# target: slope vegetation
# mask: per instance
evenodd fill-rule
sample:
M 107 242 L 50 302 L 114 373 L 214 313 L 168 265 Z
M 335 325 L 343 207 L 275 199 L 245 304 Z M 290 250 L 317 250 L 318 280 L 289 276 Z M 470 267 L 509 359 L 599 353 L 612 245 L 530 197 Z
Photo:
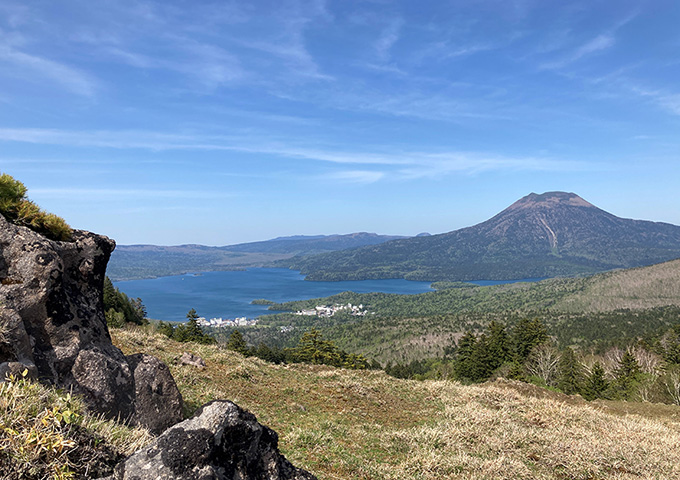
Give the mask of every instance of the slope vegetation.
M 365 317 L 343 317 L 319 318 L 280 314 L 261 318 L 261 325 L 310 327 L 323 328 L 326 336 L 348 351 L 357 352 L 380 361 L 408 361 L 441 355 L 466 330 L 480 331 L 489 321 L 494 320 L 511 325 L 522 318 L 537 317 L 543 320 L 560 345 L 577 345 L 588 348 L 596 344 L 613 343 L 621 339 L 643 338 L 676 323 L 680 310 L 680 259 L 650 266 L 603 273 L 587 277 L 549 279 L 538 282 L 462 288 L 457 284 L 440 284 L 441 290 L 414 295 L 403 295 L 378 293 L 360 294 L 349 292 L 326 298 L 291 302 L 270 307 L 274 309 L 296 311 L 331 304 L 363 304 L 372 314 Z
M 550 192 L 539 195 L 533 193 L 521 199 L 489 220 L 474 226 L 438 235 L 397 240 L 378 245 L 296 259 L 290 265 L 308 275 L 307 280 L 338 280 L 380 278 L 405 278 L 415 280 L 496 280 L 574 275 L 648 265 L 680 257 L 680 227 L 668 224 L 619 218 L 594 206 L 573 193 Z
M 680 478 L 680 408 L 671 406 L 612 402 L 588 403 L 578 397 L 570 397 L 514 382 L 500 381 L 474 386 L 465 386 L 449 381 L 418 382 L 394 379 L 376 371 L 350 371 L 321 366 L 295 365 L 278 366 L 211 346 L 180 344 L 138 328 L 112 331 L 114 342 L 127 353 L 142 350 L 167 361 L 188 403 L 188 412 L 208 400 L 219 398 L 231 399 L 256 414 L 259 420 L 280 432 L 280 449 L 292 461 L 324 479 L 524 479 L 625 479 L 630 478 L 663 479 Z M 205 359 L 207 367 L 202 370 L 177 364 L 176 359 L 187 348 Z

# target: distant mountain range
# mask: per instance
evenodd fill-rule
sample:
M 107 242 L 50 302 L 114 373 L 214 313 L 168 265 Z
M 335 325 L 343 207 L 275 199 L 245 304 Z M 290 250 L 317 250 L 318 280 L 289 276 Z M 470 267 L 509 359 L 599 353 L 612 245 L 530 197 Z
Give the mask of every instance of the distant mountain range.
M 153 245 L 118 245 L 113 253 L 107 271 L 108 276 L 114 281 L 119 280 L 175 275 L 190 272 L 227 270 L 268 265 L 275 261 L 294 257 L 379 244 L 391 240 L 406 238 L 401 236 L 380 235 L 373 233 L 362 232 L 343 235 L 328 235 L 279 237 L 271 240 L 216 247 L 200 245 L 161 246 Z
M 500 280 L 585 274 L 615 269 L 649 265 L 680 257 L 680 227 L 670 224 L 620 218 L 594 206 L 574 193 L 550 192 L 538 195 L 533 193 L 519 200 L 489 220 L 474 226 L 442 234 L 394 240 L 381 244 L 293 259 L 280 263 L 302 271 L 309 280 L 350 280 L 388 278 L 403 278 L 415 280 Z

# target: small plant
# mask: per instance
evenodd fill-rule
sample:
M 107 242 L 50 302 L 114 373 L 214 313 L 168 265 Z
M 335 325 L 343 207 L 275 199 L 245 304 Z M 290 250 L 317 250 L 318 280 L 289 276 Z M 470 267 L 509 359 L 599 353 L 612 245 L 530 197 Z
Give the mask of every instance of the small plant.
M 80 399 L 68 393 L 29 381 L 27 369 L 19 376 L 9 375 L 0 386 L 0 478 L 15 478 L 65 480 L 80 478 L 96 478 L 110 473 L 113 467 L 123 456 L 140 447 L 140 443 L 149 440 L 148 432 L 119 425 L 87 414 Z
M 26 197 L 27 188 L 23 184 L 7 174 L 0 174 L 0 214 L 4 215 L 7 220 L 18 225 L 25 226 L 53 240 L 60 241 L 70 241 L 72 237 L 72 229 L 61 217 L 44 211 L 37 205 Z

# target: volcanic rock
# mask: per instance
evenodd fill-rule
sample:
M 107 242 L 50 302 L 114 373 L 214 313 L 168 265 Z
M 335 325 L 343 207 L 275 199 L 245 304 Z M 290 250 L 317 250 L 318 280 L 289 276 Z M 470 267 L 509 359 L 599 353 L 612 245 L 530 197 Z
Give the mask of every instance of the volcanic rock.
M 227 401 L 214 401 L 203 406 L 194 417 L 168 429 L 151 444 L 137 452 L 117 466 L 113 475 L 105 480 L 177 480 L 183 479 L 209 480 L 312 480 L 316 478 L 307 471 L 294 467 L 278 450 L 278 436 L 274 431 L 258 423 L 254 415 Z
M 42 382 L 70 390 L 83 396 L 89 408 L 110 418 L 117 418 L 158 428 L 159 423 L 181 420 L 181 396 L 169 373 L 157 384 L 152 379 L 158 375 L 162 376 L 167 368 L 158 361 L 143 360 L 145 374 L 137 373 L 139 362 L 135 359 L 130 363 L 119 349 L 112 345 L 103 310 L 103 288 L 106 266 L 116 243 L 110 238 L 75 229 L 72 242 L 53 241 L 27 228 L 10 223 L 0 214 L 0 372 L 28 371 Z M 142 406 L 168 398 L 174 398 L 162 412 Z M 140 392 L 144 392 L 137 401 Z

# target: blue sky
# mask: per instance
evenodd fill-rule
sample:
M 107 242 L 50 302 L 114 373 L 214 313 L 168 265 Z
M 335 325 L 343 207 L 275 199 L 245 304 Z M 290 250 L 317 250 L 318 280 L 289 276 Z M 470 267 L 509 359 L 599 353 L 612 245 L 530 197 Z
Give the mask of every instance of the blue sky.
M 222 245 L 296 234 L 326 234 L 365 231 L 394 234 L 440 233 L 481 222 L 530 192 L 572 191 L 615 215 L 680 224 L 680 1 L 633 1 L 468 0 L 454 1 L 188 1 L 69 0 L 64 2 L 1 0 L 0 5 L 0 168 L 28 185 L 30 197 L 46 209 L 64 216 L 73 226 L 107 234 L 122 244 L 141 243 Z

